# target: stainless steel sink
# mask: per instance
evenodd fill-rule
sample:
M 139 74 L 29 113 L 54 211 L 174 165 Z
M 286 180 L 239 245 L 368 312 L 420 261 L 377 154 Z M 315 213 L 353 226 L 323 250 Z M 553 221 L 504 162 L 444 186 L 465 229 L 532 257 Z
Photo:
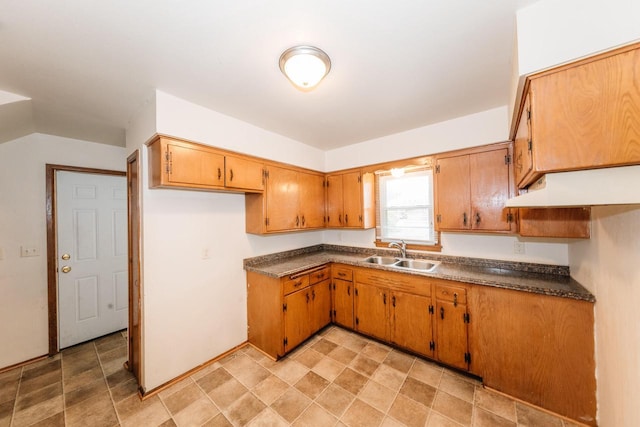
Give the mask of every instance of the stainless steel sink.
M 395 263 L 400 260 L 399 259 L 399 258 L 383 256 L 371 256 L 363 260 L 365 262 L 373 264 L 386 265 L 390 265 Z
M 408 259 L 385 256 L 371 256 L 364 259 L 363 261 L 367 263 L 382 265 L 395 268 L 428 272 L 433 270 L 439 263 L 439 261 L 412 259 Z
M 437 262 L 424 260 L 410 259 L 402 259 L 393 264 L 395 266 L 401 268 L 424 271 L 430 271 L 434 269 L 438 264 Z

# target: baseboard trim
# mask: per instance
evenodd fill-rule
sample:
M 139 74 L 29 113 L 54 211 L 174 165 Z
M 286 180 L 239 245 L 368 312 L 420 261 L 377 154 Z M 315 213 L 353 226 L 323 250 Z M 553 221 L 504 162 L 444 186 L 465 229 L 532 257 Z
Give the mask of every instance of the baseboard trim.
M 21 362 L 2 368 L 0 368 L 0 374 L 29 364 L 43 360 L 49 357 L 49 356 L 50 355 L 47 354 L 40 356 Z

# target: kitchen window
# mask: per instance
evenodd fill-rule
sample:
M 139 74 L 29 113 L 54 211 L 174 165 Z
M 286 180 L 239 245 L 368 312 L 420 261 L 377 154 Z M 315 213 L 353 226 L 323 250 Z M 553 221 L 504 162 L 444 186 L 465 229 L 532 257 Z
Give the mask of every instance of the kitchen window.
M 434 193 L 433 170 L 429 167 L 409 167 L 376 172 L 376 204 L 377 208 L 376 225 L 376 245 L 381 246 L 387 246 L 390 242 L 404 240 L 410 248 L 428 250 L 440 250 L 439 241 L 439 236 L 434 227 Z

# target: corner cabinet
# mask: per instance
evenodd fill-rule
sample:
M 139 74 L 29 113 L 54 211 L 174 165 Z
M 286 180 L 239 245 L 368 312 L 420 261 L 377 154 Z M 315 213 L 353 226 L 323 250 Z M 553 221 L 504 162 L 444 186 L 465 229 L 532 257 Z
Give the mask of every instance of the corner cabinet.
M 325 182 L 323 174 L 299 169 L 269 165 L 265 169 L 265 191 L 261 194 L 249 194 L 245 195 L 246 219 L 246 232 L 254 234 L 263 234 L 323 228 L 325 224 L 324 195 Z
M 326 226 L 330 228 L 348 228 L 367 229 L 375 227 L 375 199 L 374 176 L 372 172 L 364 173 L 361 170 L 337 174 L 327 174 L 326 179 Z
M 282 278 L 275 278 L 247 271 L 247 299 L 248 341 L 274 359 L 282 357 L 319 330 L 331 322 L 331 275 L 329 266 L 322 266 Z
M 163 136 L 159 136 L 149 143 L 150 183 L 150 188 L 176 188 L 217 191 L 258 192 L 263 191 L 264 177 L 264 168 L 262 163 L 251 158 L 217 149 L 209 146 Z
M 518 188 L 525 188 L 545 173 L 563 171 L 640 164 L 640 94 L 636 69 L 640 69 L 640 43 L 628 46 L 533 75 L 527 78 L 518 121 L 515 127 L 515 174 Z
M 505 208 L 506 201 L 513 195 L 511 155 L 511 144 L 507 142 L 437 156 L 435 169 L 436 199 L 436 228 L 441 231 L 466 231 L 511 233 L 517 231 L 513 209 Z

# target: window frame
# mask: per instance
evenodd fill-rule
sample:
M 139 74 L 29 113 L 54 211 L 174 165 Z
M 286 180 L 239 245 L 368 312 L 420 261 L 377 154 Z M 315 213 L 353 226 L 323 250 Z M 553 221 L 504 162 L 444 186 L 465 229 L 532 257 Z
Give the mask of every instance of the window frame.
M 412 250 L 417 250 L 435 252 L 441 252 L 442 248 L 441 243 L 441 235 L 435 224 L 435 205 L 436 201 L 435 192 L 435 174 L 431 162 L 427 164 L 417 165 L 405 165 L 403 166 L 389 165 L 392 166 L 382 170 L 378 169 L 374 175 L 375 179 L 374 183 L 376 196 L 376 234 L 374 243 L 376 247 L 388 247 L 390 242 L 382 239 L 379 232 L 381 225 L 380 183 L 381 176 L 390 175 L 392 168 L 399 167 L 406 169 L 407 173 L 418 170 L 432 170 L 432 187 L 433 200 L 431 205 L 433 212 L 433 220 L 434 228 L 433 235 L 435 240 L 435 244 L 407 243 L 407 249 Z M 391 241 L 397 241 L 397 239 Z

